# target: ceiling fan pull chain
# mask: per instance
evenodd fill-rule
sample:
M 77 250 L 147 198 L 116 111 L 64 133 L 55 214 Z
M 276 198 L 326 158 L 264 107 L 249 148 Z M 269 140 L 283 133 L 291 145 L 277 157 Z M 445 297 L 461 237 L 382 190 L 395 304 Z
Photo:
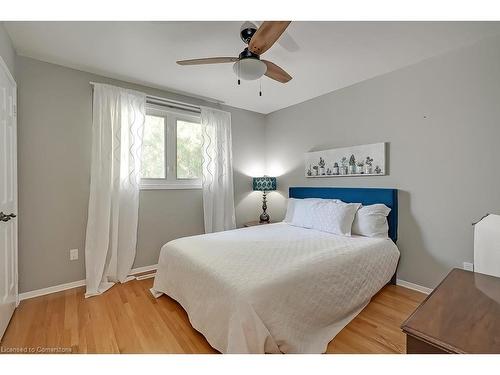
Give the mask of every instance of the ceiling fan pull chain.
M 262 79 L 259 79 L 259 84 L 260 88 L 259 92 L 259 96 L 262 97 Z
M 240 78 L 240 66 L 238 63 L 238 85 L 242 84 L 241 83 Z

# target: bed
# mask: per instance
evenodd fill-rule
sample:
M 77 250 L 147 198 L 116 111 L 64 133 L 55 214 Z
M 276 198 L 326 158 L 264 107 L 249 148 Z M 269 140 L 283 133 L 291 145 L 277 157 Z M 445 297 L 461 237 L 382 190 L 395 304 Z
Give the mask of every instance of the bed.
M 328 344 L 369 302 L 373 295 L 389 282 L 395 273 L 400 253 L 395 244 L 397 237 L 397 189 L 315 188 L 290 188 L 289 196 L 293 198 L 336 198 L 348 202 L 358 202 L 364 204 L 383 203 L 392 209 L 388 218 L 390 239 L 339 236 L 324 232 L 278 223 L 182 238 L 171 241 L 162 247 L 152 292 L 156 298 L 164 293 L 179 302 L 188 314 L 192 326 L 206 337 L 211 346 L 223 353 L 325 353 Z

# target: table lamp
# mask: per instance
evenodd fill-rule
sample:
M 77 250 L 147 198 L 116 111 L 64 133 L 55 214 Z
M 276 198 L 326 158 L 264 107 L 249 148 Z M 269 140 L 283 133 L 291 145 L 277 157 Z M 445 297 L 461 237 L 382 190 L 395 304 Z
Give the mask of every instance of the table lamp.
M 262 176 L 264 177 L 253 177 L 253 191 L 263 191 L 263 201 L 262 206 L 263 212 L 260 216 L 260 223 L 270 223 L 270 217 L 266 212 L 267 208 L 267 204 L 266 197 L 267 192 L 276 190 L 276 177 Z

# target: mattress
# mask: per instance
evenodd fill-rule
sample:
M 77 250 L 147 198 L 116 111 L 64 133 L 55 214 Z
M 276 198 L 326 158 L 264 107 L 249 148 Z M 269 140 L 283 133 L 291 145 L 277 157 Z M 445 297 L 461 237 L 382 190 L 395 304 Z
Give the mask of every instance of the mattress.
M 349 237 L 339 236 L 310 229 L 295 227 L 285 223 L 271 224 L 182 238 L 171 241 L 162 247 L 152 292 L 157 297 L 164 293 L 179 302 L 186 311 L 193 327 L 204 335 L 212 347 L 223 353 L 324 353 L 328 344 L 343 327 L 348 324 L 383 286 L 389 282 L 395 271 L 400 253 L 391 239 L 378 239 L 355 236 Z

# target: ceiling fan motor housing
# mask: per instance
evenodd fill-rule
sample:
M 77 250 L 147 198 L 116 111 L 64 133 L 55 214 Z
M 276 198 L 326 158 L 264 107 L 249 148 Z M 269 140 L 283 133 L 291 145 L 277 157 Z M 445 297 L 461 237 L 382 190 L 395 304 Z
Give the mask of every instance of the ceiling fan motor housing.
M 239 59 L 251 58 L 260 59 L 260 56 L 252 52 L 247 48 L 245 48 L 239 55 Z
M 257 28 L 253 23 L 249 22 L 245 22 L 241 27 L 240 32 L 240 36 L 243 41 L 245 44 L 249 44 L 250 41 L 253 36 L 257 30 Z

